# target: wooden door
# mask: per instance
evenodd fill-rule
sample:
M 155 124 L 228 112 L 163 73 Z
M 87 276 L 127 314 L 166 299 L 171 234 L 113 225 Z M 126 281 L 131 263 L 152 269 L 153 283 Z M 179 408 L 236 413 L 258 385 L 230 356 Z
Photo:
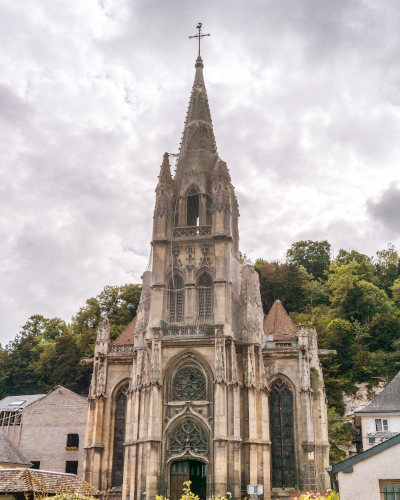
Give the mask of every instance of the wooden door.
M 183 493 L 183 483 L 189 480 L 190 474 L 189 460 L 184 461 L 178 461 L 174 462 L 171 466 L 170 477 L 170 500 L 180 500 Z

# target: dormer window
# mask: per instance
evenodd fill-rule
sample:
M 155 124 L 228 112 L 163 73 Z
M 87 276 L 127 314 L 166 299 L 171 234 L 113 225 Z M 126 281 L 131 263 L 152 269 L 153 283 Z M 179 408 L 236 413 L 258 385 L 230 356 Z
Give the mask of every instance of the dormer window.
M 200 192 L 198 186 L 192 185 L 187 192 L 187 226 L 200 226 L 199 218 L 200 220 Z

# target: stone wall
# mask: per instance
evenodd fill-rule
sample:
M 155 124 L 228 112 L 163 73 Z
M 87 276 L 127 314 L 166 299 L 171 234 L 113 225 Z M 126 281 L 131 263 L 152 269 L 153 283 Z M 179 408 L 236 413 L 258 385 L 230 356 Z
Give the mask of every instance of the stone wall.
M 23 414 L 20 444 L 20 450 L 31 461 L 39 461 L 41 470 L 60 472 L 66 472 L 66 461 L 78 461 L 78 476 L 82 477 L 83 469 L 84 448 L 88 400 L 63 387 L 58 387 L 48 395 L 25 408 Z M 67 434 L 79 434 L 79 450 L 67 450 Z

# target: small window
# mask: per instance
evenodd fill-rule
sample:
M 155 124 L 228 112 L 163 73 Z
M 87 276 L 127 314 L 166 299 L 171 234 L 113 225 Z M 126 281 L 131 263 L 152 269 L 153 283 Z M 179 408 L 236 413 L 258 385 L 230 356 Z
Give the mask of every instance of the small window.
M 380 489 L 381 497 L 379 497 L 383 500 L 400 500 L 400 481 L 396 480 L 381 480 L 379 481 L 380 485 Z
M 67 439 L 67 444 L 66 449 L 69 450 L 77 450 L 79 447 L 79 435 L 77 434 L 68 434 Z
M 10 406 L 20 406 L 22 405 L 27 401 L 23 400 L 21 401 L 15 401 L 10 403 Z
M 65 472 L 68 473 L 77 475 L 78 469 L 78 461 L 66 461 L 66 467 Z
M 382 419 L 375 419 L 375 424 L 376 430 L 377 432 L 381 432 L 383 430 L 382 425 Z
M 40 461 L 31 461 L 32 465 L 31 469 L 39 470 L 40 468 Z
M 383 422 L 383 430 L 385 431 L 389 431 L 389 426 L 388 421 L 387 419 L 383 419 L 382 424 Z
M 375 438 L 371 437 L 369 439 L 369 444 L 375 444 Z

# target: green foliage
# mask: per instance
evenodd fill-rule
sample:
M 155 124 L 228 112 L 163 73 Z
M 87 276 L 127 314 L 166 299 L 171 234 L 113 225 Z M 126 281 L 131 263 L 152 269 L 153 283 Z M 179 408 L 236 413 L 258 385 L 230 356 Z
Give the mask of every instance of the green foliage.
M 306 288 L 312 278 L 303 267 L 298 267 L 293 264 L 281 264 L 277 262 L 270 263 L 258 260 L 255 267 L 260 276 L 260 283 L 261 295 L 264 311 L 268 312 L 275 300 L 279 299 L 288 312 L 300 310 L 307 306 L 309 299 L 309 293 Z
M 243 265 L 249 264 L 250 265 L 254 265 L 249 257 L 247 257 L 246 253 L 239 252 L 240 263 Z
M 95 497 L 91 496 L 89 492 L 94 492 L 93 490 L 87 482 L 87 486 L 88 492 L 88 496 L 77 493 L 70 492 L 64 493 L 59 493 L 55 495 L 51 496 L 35 496 L 36 500 L 96 500 Z
M 14 340 L 4 348 L 0 348 L 0 397 L 13 394 L 32 394 L 46 392 L 59 384 L 79 393 L 87 393 L 93 365 L 80 363 L 81 358 L 93 356 L 94 345 L 98 323 L 107 315 L 110 320 L 111 340 L 115 339 L 126 327 L 136 314 L 141 292 L 141 285 L 132 284 L 119 287 L 106 286 L 101 293 L 94 298 L 88 299 L 85 304 L 72 319 L 69 325 L 59 318 L 49 319 L 39 315 L 30 317 Z
M 199 497 L 192 492 L 190 486 L 192 483 L 191 481 L 187 481 L 183 483 L 183 493 L 180 500 L 200 500 Z M 222 496 L 218 494 L 215 498 L 217 500 L 230 500 L 232 495 L 228 492 L 226 497 Z M 160 495 L 156 495 L 154 500 L 169 500 Z
M 306 270 L 310 274 L 316 279 L 320 279 L 324 280 L 326 277 L 326 272 L 330 265 L 331 260 L 330 256 L 331 252 L 331 245 L 327 240 L 321 241 L 314 241 L 309 240 L 305 241 L 300 241 L 292 244 L 291 248 L 287 251 L 286 256 L 287 263 L 296 265 L 297 266 L 303 266 Z
M 375 267 L 376 265 L 376 276 L 378 280 L 379 286 L 391 297 L 392 287 L 397 277 L 398 266 L 399 260 L 399 255 L 396 250 L 394 245 L 389 242 L 387 249 L 376 252 Z
M 346 457 L 345 449 L 350 447 L 352 442 L 352 423 L 346 420 L 337 413 L 336 408 L 332 407 L 328 409 L 328 436 L 330 447 L 330 463 L 333 464 L 345 459 Z
M 391 286 L 392 297 L 392 301 L 397 310 L 400 310 L 400 278 L 397 278 L 394 282 L 392 288 Z

